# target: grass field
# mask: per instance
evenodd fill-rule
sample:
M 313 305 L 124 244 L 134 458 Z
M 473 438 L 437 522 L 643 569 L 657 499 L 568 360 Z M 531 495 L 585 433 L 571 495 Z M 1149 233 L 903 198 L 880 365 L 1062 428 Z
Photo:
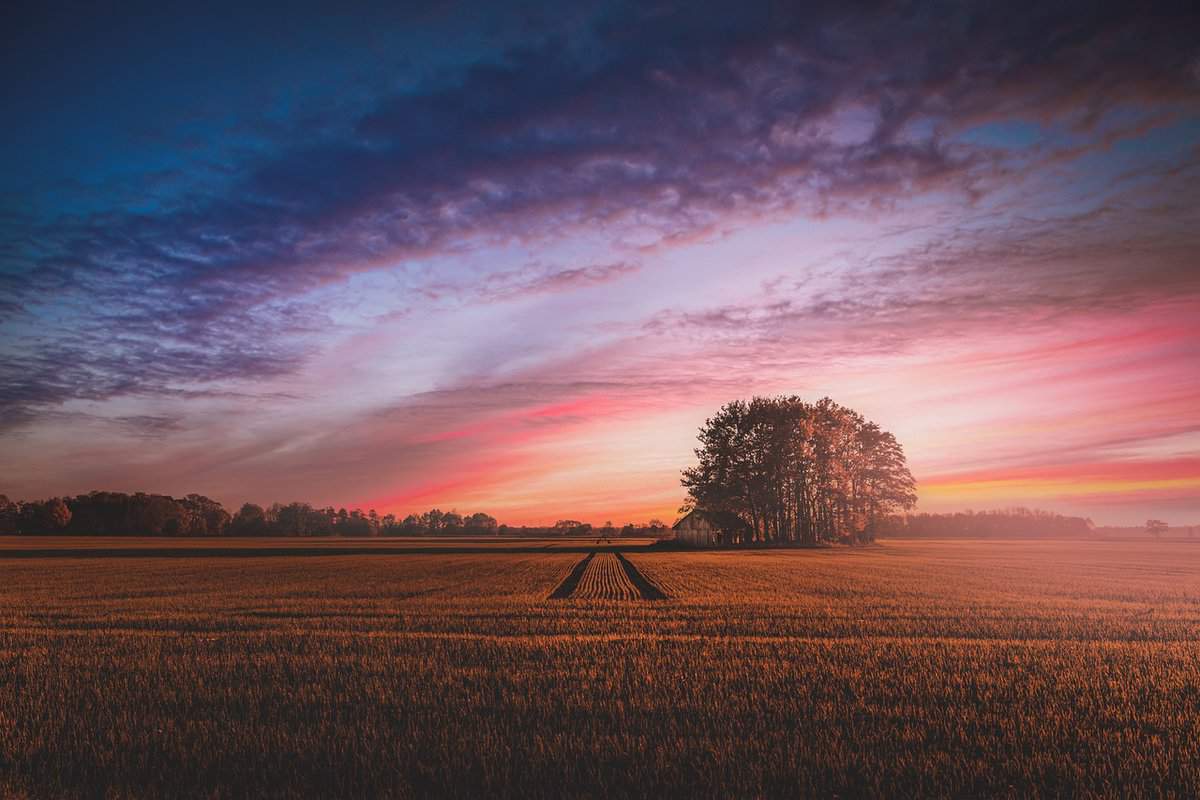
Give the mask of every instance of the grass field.
M 807 795 L 1193 797 L 1200 793 L 1200 546 L 1182 542 L 888 542 L 873 548 L 702 553 L 654 552 L 626 546 L 623 560 L 603 547 L 583 566 L 592 542 L 447 542 L 327 543 L 0 539 L 0 796 L 32 797 L 482 796 L 788 796 Z

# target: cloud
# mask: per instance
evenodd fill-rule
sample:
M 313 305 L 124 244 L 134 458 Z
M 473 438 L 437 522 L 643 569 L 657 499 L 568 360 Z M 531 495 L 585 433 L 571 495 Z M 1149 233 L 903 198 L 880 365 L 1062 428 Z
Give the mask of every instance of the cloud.
M 488 277 L 483 292 L 485 296 L 500 297 L 558 292 L 605 283 L 616 280 L 638 270 L 639 266 L 625 262 L 617 262 L 554 270 L 540 269 L 495 273 Z
M 1200 169 L 1191 167 L 1156 176 L 1151 169 L 1137 187 L 1108 191 L 1085 208 L 1033 217 L 1025 210 L 1046 203 L 1045 186 L 1039 181 L 999 208 L 961 209 L 952 224 L 939 226 L 908 246 L 889 244 L 889 229 L 868 245 L 841 253 L 832 266 L 782 274 L 766 282 L 764 290 L 718 306 L 667 309 L 644 324 L 647 334 L 749 349 L 770 360 L 779 351 L 800 348 L 826 356 L 901 353 L 918 344 L 955 338 L 985 341 L 990 334 L 1043 334 L 1073 322 L 1135 312 L 1148 306 L 1181 302 L 1200 296 L 1200 277 L 1194 253 L 1200 252 L 1200 211 L 1190 197 Z
M 429 497 L 519 482 L 571 462 L 552 446 L 600 421 L 777 388 L 821 392 L 837 365 L 946 352 L 942 360 L 986 372 L 961 359 L 960 342 L 983 351 L 1021 335 L 1038 344 L 1012 357 L 1055 374 L 1011 389 L 1030 394 L 1069 373 L 1073 386 L 1101 384 L 1085 366 L 1105 363 L 1106 353 L 1050 349 L 1059 332 L 1194 308 L 1200 285 L 1195 121 L 1198 111 L 1190 4 L 1161 2 L 1150 9 L 1071 2 L 1014 7 L 1011 3 L 788 4 L 701 2 L 541 12 L 507 30 L 502 45 L 450 52 L 392 75 L 362 48 L 337 48 L 348 58 L 323 86 L 295 77 L 295 112 L 200 119 L 196 131 L 222 131 L 221 142 L 171 137 L 154 119 L 155 147 L 200 153 L 37 189 L 62 205 L 24 203 L 22 192 L 0 185 L 0 432 L 10 438 L 75 421 L 117 436 L 153 435 L 164 451 L 138 478 L 206 481 L 206 491 L 271 493 L 280 475 L 343 497 Z M 768 249 L 771 225 L 800 219 L 866 221 L 840 253 L 807 256 L 803 240 L 775 253 L 774 275 L 742 267 L 758 244 L 742 240 L 718 286 L 669 263 L 673 251 L 702 262 L 700 247 L 758 225 Z M 1108 443 L 1192 429 L 1175 384 L 1153 392 L 1171 425 L 1142 421 L 1128 398 L 1119 404 L 1110 437 L 1083 431 L 1062 451 L 1075 460 Z M 276 402 L 233 442 L 218 441 L 231 423 L 189 409 L 220 398 L 224 415 L 303 373 L 339 354 L 336 379 L 309 386 L 318 397 Z M 1112 353 L 1145 355 L 1147 381 L 1163 380 L 1195 331 L 1181 324 L 1159 346 L 1110 344 Z M 344 344 L 341 327 L 388 339 L 367 357 Z M 73 474 L 83 481 L 105 477 L 121 448 Z M 548 307 L 535 323 L 515 316 L 523 299 Z M 353 296 L 367 272 L 379 272 L 383 289 Z M 345 75 L 363 76 L 347 99 Z
M 429 301 L 442 302 L 459 307 L 475 303 L 508 301 L 541 295 L 561 293 L 617 281 L 641 269 L 639 264 L 623 261 L 573 267 L 553 266 L 542 263 L 530 263 L 514 269 L 493 270 L 480 277 L 452 281 L 442 280 L 422 286 L 420 300 L 402 308 L 402 313 L 411 312 L 414 306 L 428 306 Z
M 1 227 L 7 372 L 0 397 L 6 420 L 21 419 L 69 398 L 164 390 L 174 381 L 253 377 L 296 368 L 307 349 L 293 345 L 304 293 L 357 271 L 378 268 L 473 241 L 553 238 L 587 225 L 636 226 L 673 238 L 743 215 L 888 205 L 896 195 L 940 189 L 974 195 L 1013 166 L 1010 155 L 952 140 L 952 131 L 995 118 L 1061 119 L 1082 130 L 1099 125 L 1114 104 L 1194 104 L 1194 49 L 1180 22 L 1186 9 L 1164 4 L 1156 15 L 1068 2 L 1017 13 L 1006 4 L 880 5 L 853 15 L 830 3 L 798 8 L 713 4 L 625 8 L 597 18 L 578 40 L 536 40 L 383 97 L 351 124 L 324 125 L 318 142 L 299 128 L 242 165 L 229 185 L 204 184 L 151 212 L 121 210 L 37 220 L 13 219 Z M 559 291 L 615 277 L 620 271 L 582 266 L 538 277 L 500 273 L 488 279 L 498 293 Z M 122 332 L 120 347 L 106 346 L 105 335 Z

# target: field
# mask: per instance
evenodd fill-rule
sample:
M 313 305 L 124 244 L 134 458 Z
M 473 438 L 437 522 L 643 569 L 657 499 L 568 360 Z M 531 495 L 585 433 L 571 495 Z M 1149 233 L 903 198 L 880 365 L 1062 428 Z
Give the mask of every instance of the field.
M 621 557 L 591 541 L 273 542 L 6 539 L 0 542 L 0 797 L 516 796 L 1197 796 L 1200 792 L 1200 546 L 1184 542 L 889 542 L 866 548 L 702 553 L 658 552 L 624 544 Z

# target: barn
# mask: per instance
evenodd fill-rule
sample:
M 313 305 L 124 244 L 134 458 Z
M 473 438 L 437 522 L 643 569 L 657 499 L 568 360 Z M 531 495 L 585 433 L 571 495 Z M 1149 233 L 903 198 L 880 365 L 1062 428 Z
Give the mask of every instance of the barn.
M 673 525 L 676 541 L 690 546 L 701 547 L 708 547 L 745 541 L 750 530 L 749 525 L 736 515 L 730 512 L 716 512 L 697 509 L 690 512 Z

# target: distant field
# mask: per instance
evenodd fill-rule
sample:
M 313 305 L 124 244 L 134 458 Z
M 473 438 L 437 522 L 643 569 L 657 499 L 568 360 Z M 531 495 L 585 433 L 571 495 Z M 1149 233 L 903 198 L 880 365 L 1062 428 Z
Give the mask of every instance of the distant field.
M 890 541 L 874 548 L 702 553 L 654 552 L 624 544 L 623 559 L 603 548 L 583 564 L 596 540 L 459 540 L 364 540 L 348 550 L 347 540 L 0 540 L 0 796 L 409 796 L 804 795 L 1194 797 L 1200 789 L 1200 542 Z M 163 548 L 192 548 L 187 554 L 156 555 Z

